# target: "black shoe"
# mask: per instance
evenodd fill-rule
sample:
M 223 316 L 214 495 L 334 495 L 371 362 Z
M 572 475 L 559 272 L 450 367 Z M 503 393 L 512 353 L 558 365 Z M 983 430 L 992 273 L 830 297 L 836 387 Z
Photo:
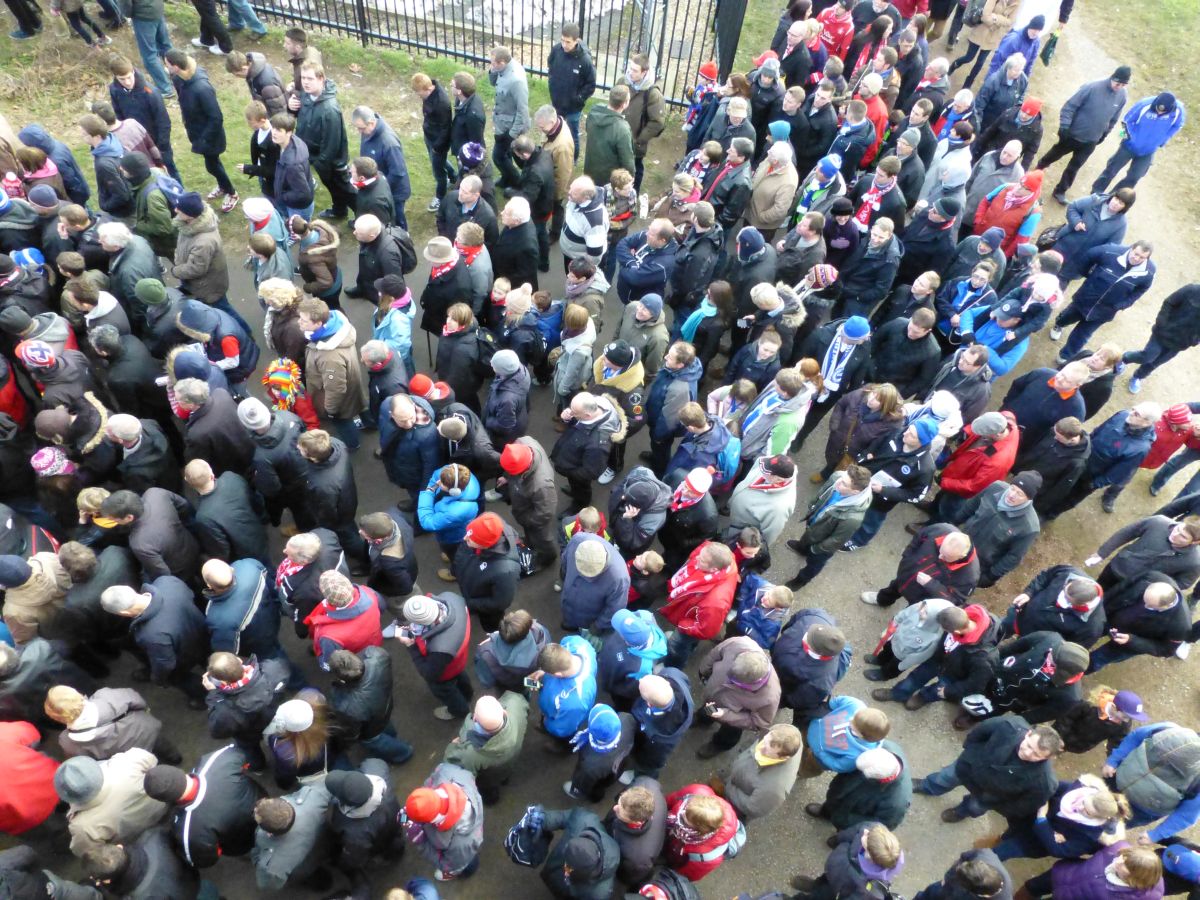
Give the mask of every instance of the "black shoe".
M 940 817 L 944 823 L 955 823 L 960 822 L 967 817 L 956 807 L 941 811 Z
M 709 759 L 726 752 L 725 749 L 718 746 L 710 741 L 701 746 L 696 752 L 696 756 L 701 759 Z
M 330 220 L 336 220 L 345 219 L 347 216 L 347 211 L 343 210 L 339 211 L 331 207 L 323 210 L 317 214 L 319 218 Z
M 1058 189 L 1052 193 L 1052 198 L 1057 202 L 1063 205 L 1068 205 L 1070 202 L 1064 190 Z
M 802 589 L 809 583 L 809 579 L 798 576 L 786 582 L 785 586 L 793 591 L 797 591 Z
M 929 522 L 913 522 L 905 525 L 905 531 L 911 535 L 917 535 L 923 527 L 924 528 Z
M 1101 501 L 1101 507 L 1104 512 L 1111 515 L 1115 509 L 1115 498 L 1103 497 Z
M 786 541 L 786 546 L 790 549 L 799 554 L 804 555 L 803 544 L 799 539 L 790 539 Z
M 864 670 L 863 674 L 867 681 L 878 682 L 888 680 L 882 669 L 876 668 L 872 668 Z
M 866 664 L 876 666 L 880 665 L 880 660 L 877 655 L 872 653 L 864 656 L 863 660 Z
M 654 459 L 653 454 L 649 451 L 641 451 L 638 456 L 639 460 L 647 463 L 651 463 Z

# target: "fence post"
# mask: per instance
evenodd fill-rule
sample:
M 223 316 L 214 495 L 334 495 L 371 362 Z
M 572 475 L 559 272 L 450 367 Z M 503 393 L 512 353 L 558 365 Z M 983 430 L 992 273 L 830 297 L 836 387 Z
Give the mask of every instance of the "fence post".
M 588 0 L 579 0 L 577 12 L 577 24 L 580 29 L 582 35 L 583 35 L 585 22 L 587 18 L 587 10 Z
M 727 78 L 732 70 L 739 43 L 740 36 L 746 9 L 746 3 L 735 0 L 717 0 L 718 4 L 715 18 L 716 42 L 716 57 L 719 69 L 719 76 L 722 81 Z
M 361 43 L 364 48 L 368 46 L 368 27 L 365 0 L 354 0 L 354 5 L 358 35 Z

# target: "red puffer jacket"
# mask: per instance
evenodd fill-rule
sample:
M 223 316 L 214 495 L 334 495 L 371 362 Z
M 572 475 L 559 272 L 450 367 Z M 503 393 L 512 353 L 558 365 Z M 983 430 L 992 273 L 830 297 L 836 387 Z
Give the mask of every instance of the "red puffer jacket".
M 1014 414 L 1006 411 L 1001 413 L 1009 422 L 1009 431 L 992 444 L 987 444 L 975 435 L 971 425 L 964 426 L 965 439 L 951 455 L 943 471 L 940 483 L 943 490 L 962 497 L 972 497 L 996 481 L 1005 480 L 1015 462 L 1020 434 Z
M 665 848 L 667 862 L 670 867 L 693 882 L 698 881 L 719 867 L 726 858 L 726 852 L 738 831 L 738 818 L 733 808 L 727 801 L 718 797 L 710 787 L 700 784 L 691 784 L 667 796 L 668 814 L 668 831 Z M 715 797 L 721 805 L 723 813 L 723 822 L 715 832 L 696 842 L 685 843 L 677 837 L 672 825 L 687 800 L 694 796 Z
M 0 790 L 0 832 L 11 835 L 19 835 L 44 822 L 53 812 L 59 800 L 52 780 L 60 763 L 32 748 L 42 739 L 36 727 L 27 722 L 0 722 L 0 750 L 5 760 L 3 786 Z

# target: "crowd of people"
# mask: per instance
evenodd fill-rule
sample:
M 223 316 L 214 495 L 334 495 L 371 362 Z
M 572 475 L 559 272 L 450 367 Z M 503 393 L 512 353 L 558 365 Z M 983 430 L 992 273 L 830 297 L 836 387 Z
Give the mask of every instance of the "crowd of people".
M 430 875 L 390 889 L 388 900 L 437 900 L 439 881 L 510 877 L 479 862 L 485 832 L 559 898 L 700 898 L 702 879 L 739 855 L 763 863 L 760 820 L 801 813 L 788 799 L 798 780 L 835 776 L 802 813 L 831 826 L 827 859 L 796 853 L 795 898 L 888 898 L 909 856 L 940 852 L 897 837 L 913 798 L 963 791 L 940 815 L 947 824 L 995 812 L 1005 825 L 995 839 L 944 848 L 948 871 L 919 898 L 1139 898 L 1200 890 L 1200 849 L 1181 835 L 1200 818 L 1200 734 L 1153 713 L 1103 668 L 1146 655 L 1182 671 L 1200 627 L 1191 622 L 1200 570 L 1200 473 L 1150 517 L 1115 516 L 1122 490 L 1145 468 L 1152 496 L 1200 458 L 1200 402 L 1139 402 L 1105 415 L 1125 369 L 1127 393 L 1200 340 L 1200 285 L 1157 286 L 1153 243 L 1126 235 L 1136 184 L 1186 120 L 1182 102 L 1165 90 L 1128 104 L 1129 66 L 1081 86 L 1060 111 L 1057 142 L 1044 151 L 1042 101 L 1029 93 L 1046 18 L 1018 19 L 1019 1 L 792 0 L 752 71 L 720 80 L 715 62 L 701 66 L 682 122 L 687 147 L 663 196 L 642 192 L 648 155 L 665 155 L 669 110 L 649 57 L 638 53 L 604 99 L 578 26 L 566 24 L 548 60 L 550 103 L 530 111 L 527 73 L 507 46 L 489 52 L 490 115 L 468 70 L 445 83 L 415 74 L 438 232 L 417 248 L 406 219 L 412 161 L 384 117 L 363 104 L 344 114 L 317 47 L 289 28 L 283 76 L 263 53 L 234 50 L 228 32 L 262 28 L 248 3 L 230 3 L 228 27 L 207 0 L 192 53 L 171 46 L 159 3 L 129 9 L 145 70 L 114 54 L 108 96 L 77 122 L 95 165 L 89 180 L 64 142 L 33 121 L 0 138 L 0 591 L 1 830 L 19 843 L 0 854 L 6 896 L 216 898 L 204 870 L 248 856 L 258 893 L 300 888 L 365 899 L 409 844 Z M 846 568 L 902 505 L 926 515 L 865 606 L 899 609 L 860 659 L 870 698 L 838 692 L 854 661 L 829 565 Z M 932 772 L 891 738 L 891 715 L 945 701 L 964 740 L 956 760 Z M 1119 524 L 1081 564 L 1023 565 L 1045 525 L 1083 503 Z M 249 153 L 237 168 L 259 191 L 241 198 L 221 160 L 229 153 L 221 103 L 194 49 L 206 49 L 248 86 Z M 563 760 L 562 808 L 532 804 L 516 823 L 491 814 L 535 740 Z M 396 686 L 431 696 L 430 717 L 459 728 L 419 787 L 399 789 L 419 723 L 394 716 Z M 170 688 L 220 746 L 197 757 L 154 713 L 136 684 Z M 235 302 L 220 218 L 241 208 L 258 308 Z M 695 755 L 720 767 L 708 782 L 663 786 L 660 775 L 692 729 L 709 733 Z M 1165 294 L 1144 346 L 1092 339 L 1124 309 Z M 215 187 L 182 184 L 171 144 L 170 98 Z M 1120 141 L 1087 195 L 1068 198 L 1079 169 L 1115 128 Z M 1060 779 L 1054 762 L 1105 745 L 1101 771 Z M 1044 224 L 1048 168 L 1069 155 L 1049 198 L 1065 207 L 1065 225 Z M 967 52 L 953 62 L 930 49 L 953 14 L 947 46 L 967 27 Z M 360 445 L 371 430 L 385 478 L 364 484 Z M 1059 341 L 1056 368 L 1021 365 L 1032 344 Z M 1021 592 L 1003 604 L 978 597 L 1020 569 Z M 1044 858 L 1046 871 L 1016 886 L 1005 863 Z M 107 39 L 78 3 L 70 21 L 88 44 Z M 800 472 L 796 454 L 811 439 L 824 443 L 819 469 Z M 353 302 L 373 310 L 369 338 L 350 323 Z M 535 601 L 523 578 L 553 583 L 554 602 Z M 69 881 L 54 855 L 70 852 L 85 874 Z M 417 547 L 440 553 L 441 567 L 418 572 Z M 535 415 L 558 435 L 551 445 L 530 435 Z M 971 64 L 956 93 L 949 75 Z

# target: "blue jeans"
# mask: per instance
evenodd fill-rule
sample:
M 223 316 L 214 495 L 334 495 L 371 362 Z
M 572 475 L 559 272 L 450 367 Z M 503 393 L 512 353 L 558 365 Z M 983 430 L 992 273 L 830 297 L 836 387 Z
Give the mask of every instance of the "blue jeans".
M 394 217 L 395 223 L 407 231 L 409 227 L 405 213 L 405 205 L 408 200 L 400 200 L 393 197 L 394 209 Z
M 1125 646 L 1115 643 L 1111 639 L 1090 651 L 1090 661 L 1087 671 L 1090 674 L 1098 671 L 1107 665 L 1130 659 L 1139 654 Z
M 566 123 L 573 138 L 574 144 L 574 160 L 578 162 L 580 151 L 580 139 L 579 124 L 581 116 L 581 112 L 561 114 Z
M 446 151 L 436 151 L 427 139 L 426 146 L 435 180 L 436 190 L 436 196 L 439 201 L 444 198 L 448 190 L 448 183 L 456 178 L 457 174 L 453 166 L 448 161 L 448 155 Z
M 1129 152 L 1123 141 L 1107 162 L 1105 167 L 1092 186 L 1092 193 L 1104 193 L 1108 191 L 1108 185 L 1126 164 L 1130 165 L 1128 171 L 1113 190 L 1118 190 L 1125 187 L 1133 187 L 1150 170 L 1154 157 L 1154 153 L 1141 156 L 1136 156 Z
M 1200 451 L 1195 450 L 1188 447 L 1184 447 L 1169 458 L 1165 464 L 1161 466 L 1152 478 L 1151 485 L 1155 490 L 1161 490 L 1171 478 L 1181 470 L 1200 460 Z
M 667 653 L 663 660 L 663 666 L 684 669 L 700 642 L 699 639 L 676 630 L 667 638 Z
M 1142 350 L 1126 352 L 1122 358 L 1122 362 L 1127 363 L 1135 362 L 1140 364 L 1138 369 L 1132 374 L 1132 378 L 1143 380 L 1148 377 L 1159 367 L 1167 363 L 1178 354 L 1181 350 L 1164 348 L 1153 336 L 1148 339 L 1146 344 Z
M 217 301 L 211 304 L 215 308 L 223 311 L 229 315 L 244 328 L 249 335 L 253 338 L 255 331 L 230 302 L 227 297 L 223 296 Z
M 937 687 L 943 683 L 942 679 L 932 681 L 937 678 L 940 668 L 938 661 L 934 660 L 926 660 L 915 667 L 900 681 L 893 685 L 892 690 L 894 699 L 903 702 L 920 691 L 922 698 L 932 702 L 938 699 L 936 692 Z
M 382 759 L 391 765 L 400 765 L 407 761 L 413 755 L 413 747 L 398 737 L 393 725 L 389 723 L 386 728 L 374 737 L 361 739 L 360 743 L 371 755 Z
M 174 88 L 164 68 L 162 57 L 172 46 L 165 22 L 161 17 L 153 22 L 134 18 L 131 22 L 137 45 L 144 65 L 152 81 L 164 97 L 173 96 Z
M 352 419 L 338 418 L 328 418 L 327 421 L 335 436 L 342 440 L 348 449 L 352 451 L 359 449 L 361 442 L 359 429 Z
M 247 27 L 256 34 L 267 34 L 267 28 L 258 18 L 253 8 L 247 0 L 227 0 L 229 31 L 239 31 Z
M 1073 324 L 1075 326 L 1059 354 L 1061 359 L 1068 359 L 1076 354 L 1085 346 L 1092 335 L 1103 325 L 1112 320 L 1101 318 L 1087 320 L 1078 306 L 1072 302 L 1055 318 L 1054 327 L 1061 328 L 1066 328 Z
M 289 207 L 277 202 L 273 203 L 284 219 L 286 225 L 292 216 L 297 215 L 303 218 L 306 222 L 311 221 L 315 210 L 315 201 L 304 208 L 295 208 Z
M 889 510 L 880 509 L 873 504 L 867 511 L 859 528 L 851 538 L 851 542 L 861 547 L 867 545 L 876 536 L 887 516 Z

